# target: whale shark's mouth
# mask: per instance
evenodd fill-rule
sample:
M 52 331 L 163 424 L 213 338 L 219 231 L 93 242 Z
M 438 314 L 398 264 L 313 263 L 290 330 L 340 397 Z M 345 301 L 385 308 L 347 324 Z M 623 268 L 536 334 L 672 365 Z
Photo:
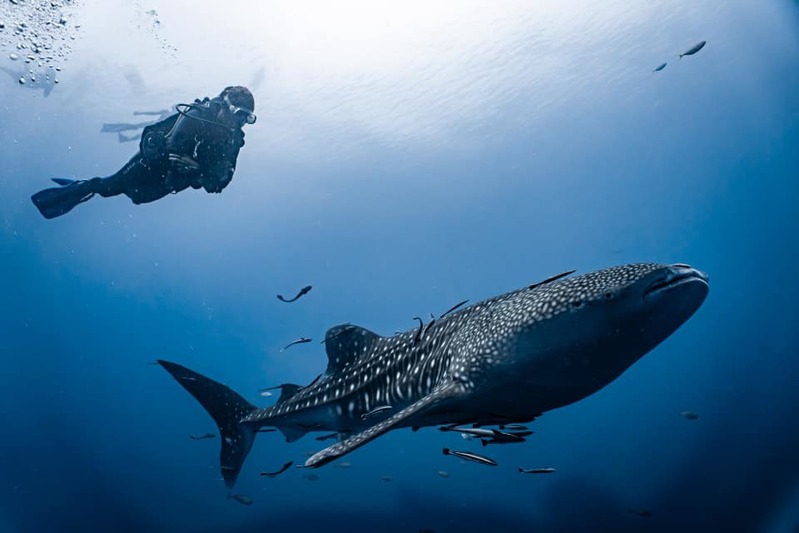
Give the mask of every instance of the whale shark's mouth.
M 708 276 L 704 273 L 684 264 L 672 265 L 664 277 L 657 280 L 650 285 L 643 293 L 643 298 L 648 298 L 654 295 L 665 293 L 685 284 L 700 282 L 708 286 Z

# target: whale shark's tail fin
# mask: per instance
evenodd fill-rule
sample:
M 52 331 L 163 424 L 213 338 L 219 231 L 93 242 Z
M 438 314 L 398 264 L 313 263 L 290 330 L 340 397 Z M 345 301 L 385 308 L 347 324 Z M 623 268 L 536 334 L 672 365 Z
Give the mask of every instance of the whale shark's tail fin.
M 162 360 L 156 361 L 201 404 L 215 421 L 219 429 L 221 438 L 220 467 L 222 476 L 228 488 L 233 486 L 246 457 L 252 446 L 257 428 L 239 422 L 246 416 L 257 408 L 228 387 L 178 364 Z

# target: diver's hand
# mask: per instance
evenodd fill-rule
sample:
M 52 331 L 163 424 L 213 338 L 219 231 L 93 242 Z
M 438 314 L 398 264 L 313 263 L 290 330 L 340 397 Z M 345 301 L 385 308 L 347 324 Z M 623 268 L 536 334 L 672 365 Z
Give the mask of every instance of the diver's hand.
M 185 174 L 190 172 L 193 170 L 197 170 L 201 167 L 195 160 L 187 156 L 182 156 L 178 154 L 170 153 L 168 157 L 173 169 L 180 173 Z

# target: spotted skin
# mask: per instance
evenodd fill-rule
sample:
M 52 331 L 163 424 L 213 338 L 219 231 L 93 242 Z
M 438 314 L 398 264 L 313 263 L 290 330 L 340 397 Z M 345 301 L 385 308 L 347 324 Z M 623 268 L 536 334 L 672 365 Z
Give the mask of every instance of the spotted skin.
M 269 408 L 258 409 L 248 404 L 226 402 L 223 408 L 213 405 L 217 399 L 227 398 L 226 387 L 192 372 L 213 385 L 203 386 L 207 399 L 189 389 L 187 382 L 177 378 L 213 415 L 222 431 L 234 432 L 231 450 L 242 454 L 225 456 L 223 464 L 238 471 L 251 444 L 251 434 L 263 425 L 281 429 L 288 440 L 295 440 L 309 431 L 333 431 L 350 436 L 310 457 L 304 466 L 318 467 L 346 454 L 394 428 L 473 423 L 485 425 L 529 422 L 545 411 L 578 401 L 611 382 L 633 363 L 671 334 L 699 308 L 707 293 L 707 276 L 689 266 L 643 263 L 613 267 L 572 278 L 565 273 L 446 314 L 424 329 L 420 337 L 418 327 L 387 338 L 348 323 L 329 330 L 324 341 L 329 360 L 325 375 Z M 384 404 L 393 408 L 362 417 Z M 228 409 L 227 417 L 213 414 Z

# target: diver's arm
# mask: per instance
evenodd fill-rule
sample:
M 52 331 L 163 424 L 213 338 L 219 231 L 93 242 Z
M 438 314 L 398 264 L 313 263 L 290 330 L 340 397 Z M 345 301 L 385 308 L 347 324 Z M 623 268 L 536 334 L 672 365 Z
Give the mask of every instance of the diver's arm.
M 196 181 L 198 185 L 205 189 L 207 193 L 220 193 L 232 180 L 235 170 L 235 162 L 222 165 L 215 165 L 211 168 L 204 169 L 200 170 L 198 177 Z
M 216 157 L 212 159 L 213 163 L 207 165 L 202 168 L 201 173 L 200 182 L 203 188 L 209 193 L 219 193 L 231 182 L 236 169 L 237 162 L 237 158 L 241 148 L 244 144 L 244 132 L 237 128 L 227 140 L 220 145 L 221 153 Z

